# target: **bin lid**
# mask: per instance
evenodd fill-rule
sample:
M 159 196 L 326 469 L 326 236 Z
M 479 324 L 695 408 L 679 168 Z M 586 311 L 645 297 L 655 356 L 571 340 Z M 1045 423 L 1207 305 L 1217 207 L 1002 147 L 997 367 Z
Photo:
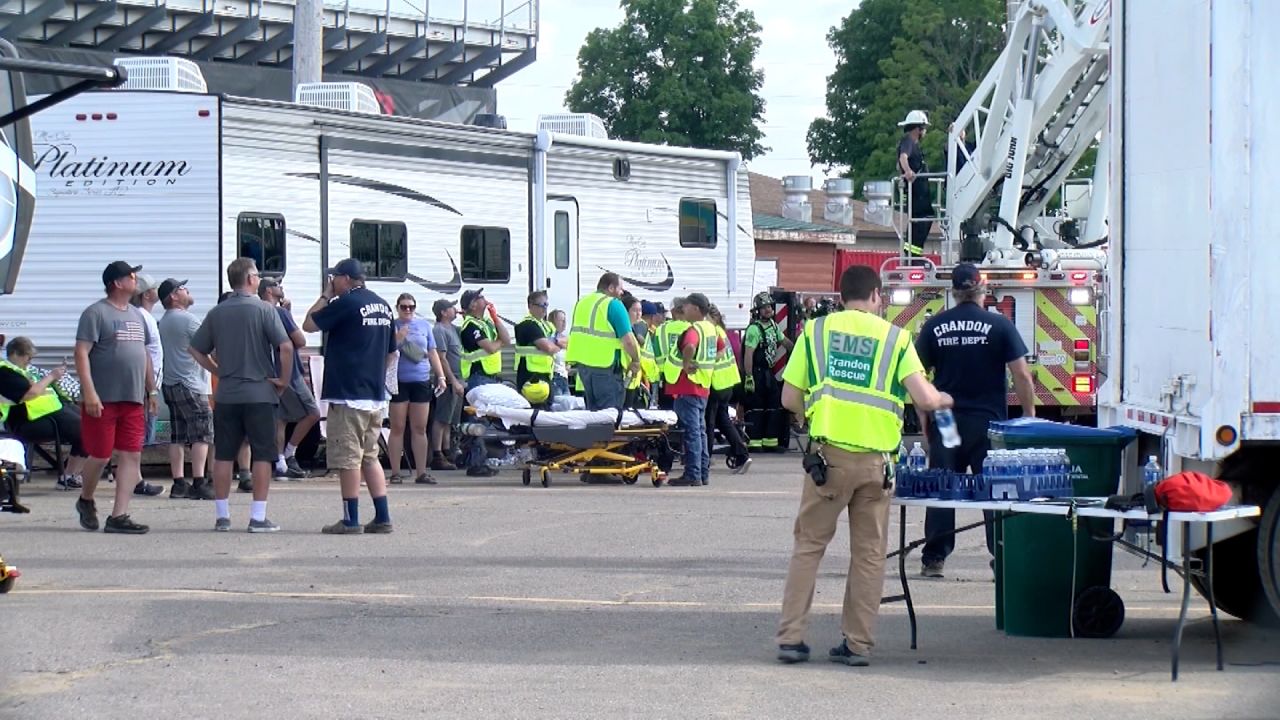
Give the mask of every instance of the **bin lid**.
M 1100 443 L 1113 444 L 1124 447 L 1138 435 L 1134 429 L 1121 426 L 1106 428 L 1090 427 L 1057 422 L 1036 418 L 1017 418 L 1012 420 L 991 423 L 989 427 L 989 436 L 1006 440 L 1029 441 L 1050 441 L 1068 443 Z

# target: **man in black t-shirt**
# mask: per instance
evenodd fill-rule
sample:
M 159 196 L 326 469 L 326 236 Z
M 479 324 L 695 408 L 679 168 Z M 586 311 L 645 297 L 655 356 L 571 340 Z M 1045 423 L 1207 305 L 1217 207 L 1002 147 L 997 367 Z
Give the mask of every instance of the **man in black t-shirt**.
M 911 218 L 931 218 L 933 214 L 928 179 L 916 176 L 929 171 L 920 144 L 928 127 L 928 120 L 924 111 L 914 110 L 907 114 L 906 119 L 898 124 L 904 133 L 897 150 L 899 170 L 906 181 L 910 183 L 911 211 Z M 923 256 L 925 244 L 933 220 L 912 220 L 910 232 L 910 239 L 906 249 L 906 255 Z
M 527 296 L 528 314 L 515 328 L 516 378 L 516 387 L 523 392 L 526 383 L 541 381 L 550 386 L 555 354 L 561 350 L 554 340 L 555 326 L 546 319 L 549 309 L 548 294 L 543 291 L 536 291 Z M 545 403 L 534 403 L 539 406 Z
M 1016 327 L 1003 315 L 985 310 L 980 304 L 987 293 L 979 268 L 964 262 L 954 269 L 952 279 L 955 306 L 931 318 L 922 325 L 916 347 L 923 365 L 934 372 L 934 384 L 939 390 L 951 394 L 955 402 L 953 410 L 961 440 L 959 448 L 943 448 L 937 428 L 922 414 L 921 426 L 927 428 L 930 467 L 980 474 L 989 448 L 988 423 L 1007 419 L 1007 389 L 1006 368 L 1011 375 L 1024 416 L 1031 417 L 1035 412 L 1032 378 L 1026 359 L 1028 351 Z M 954 548 L 954 510 L 930 509 L 926 513 L 925 534 L 928 541 L 922 551 L 922 576 L 942 578 L 945 560 Z M 988 513 L 987 538 L 988 551 L 994 552 L 991 517 Z

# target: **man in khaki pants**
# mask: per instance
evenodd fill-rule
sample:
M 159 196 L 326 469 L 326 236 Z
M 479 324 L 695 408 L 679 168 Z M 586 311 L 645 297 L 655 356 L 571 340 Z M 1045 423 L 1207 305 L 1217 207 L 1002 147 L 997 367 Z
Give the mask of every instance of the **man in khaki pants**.
M 785 663 L 807 662 L 810 650 L 804 641 L 820 561 L 836 530 L 840 514 L 847 509 L 850 525 L 851 556 L 842 615 L 842 643 L 829 651 L 829 660 L 852 666 L 868 666 L 881 595 L 890 503 L 893 491 L 892 457 L 901 443 L 902 420 L 907 393 L 915 406 L 924 413 L 951 406 L 952 398 L 929 384 L 908 333 L 882 319 L 881 283 L 877 272 L 866 266 L 852 266 L 841 275 L 840 290 L 844 311 L 808 322 L 784 373 L 783 406 L 806 421 L 811 443 L 805 461 L 806 476 L 794 532 L 795 543 L 787 577 L 778 637 L 778 659 Z

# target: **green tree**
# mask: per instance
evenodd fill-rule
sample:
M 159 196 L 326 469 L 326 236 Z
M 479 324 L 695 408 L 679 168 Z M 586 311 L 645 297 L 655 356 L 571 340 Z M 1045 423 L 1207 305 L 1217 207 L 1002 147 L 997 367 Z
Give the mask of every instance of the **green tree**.
M 736 0 L 621 0 L 626 17 L 617 28 L 592 30 L 579 52 L 579 74 L 564 98 L 571 111 L 600 115 L 613 137 L 644 142 L 737 151 L 747 160 L 768 151 L 761 143 L 764 102 L 759 93 L 764 73 L 754 68 L 761 28 L 750 10 L 740 10 Z
M 926 135 L 923 147 L 930 169 L 941 170 L 946 126 L 960 111 L 1004 46 L 1005 0 L 866 0 L 827 35 L 837 57 L 836 71 L 828 78 L 827 117 L 812 122 L 807 138 L 811 162 L 833 166 L 848 166 L 856 179 L 885 179 L 896 173 L 896 149 L 901 130 L 896 126 L 912 108 L 927 111 L 933 131 Z

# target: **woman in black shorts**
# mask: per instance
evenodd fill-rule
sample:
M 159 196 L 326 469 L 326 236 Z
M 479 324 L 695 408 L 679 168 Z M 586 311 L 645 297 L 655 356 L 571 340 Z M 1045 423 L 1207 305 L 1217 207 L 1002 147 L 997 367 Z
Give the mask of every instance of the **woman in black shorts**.
M 411 433 L 410 440 L 414 464 L 417 470 L 415 483 L 436 485 L 436 481 L 427 471 L 429 461 L 427 433 L 431 403 L 438 391 L 443 389 L 444 379 L 431 328 L 428 322 L 416 316 L 416 301 L 411 294 L 403 293 L 397 299 L 396 339 L 400 354 L 397 371 L 398 393 L 392 397 L 390 405 L 390 436 L 387 443 L 390 466 L 390 483 L 403 483 L 401 469 L 406 423 Z

